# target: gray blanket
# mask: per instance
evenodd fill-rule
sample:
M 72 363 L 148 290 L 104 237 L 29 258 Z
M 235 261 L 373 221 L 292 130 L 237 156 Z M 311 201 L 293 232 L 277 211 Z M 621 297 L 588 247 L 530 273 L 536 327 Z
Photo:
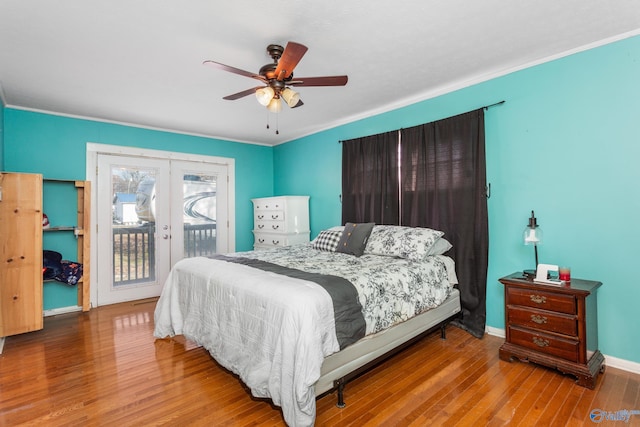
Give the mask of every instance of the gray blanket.
M 222 255 L 214 255 L 209 258 L 236 263 L 271 272 L 316 283 L 324 288 L 332 298 L 334 311 L 337 339 L 341 350 L 365 336 L 366 327 L 364 317 L 362 313 L 362 307 L 359 301 L 357 290 L 351 282 L 341 277 L 307 272 L 282 266 L 264 261 L 241 257 L 230 257 Z

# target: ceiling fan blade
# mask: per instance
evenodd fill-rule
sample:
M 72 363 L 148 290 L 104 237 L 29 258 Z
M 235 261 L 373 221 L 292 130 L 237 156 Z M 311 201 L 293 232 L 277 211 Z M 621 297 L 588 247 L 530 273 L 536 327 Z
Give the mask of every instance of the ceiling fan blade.
M 277 80 L 283 80 L 289 77 L 295 68 L 308 49 L 306 46 L 295 42 L 288 42 L 286 47 L 279 60 L 274 74 L 275 74 Z
M 240 69 L 220 63 L 210 60 L 205 60 L 202 64 L 209 66 L 225 71 L 244 76 L 252 78 L 257 79 L 266 83 L 266 79 L 263 77 L 257 74 Z
M 255 93 L 255 91 L 263 87 L 261 86 L 252 88 L 233 94 L 223 97 L 223 99 L 228 100 L 235 100 Z
M 305 87 L 314 86 L 345 86 L 348 80 L 348 76 L 343 75 L 341 76 L 334 76 L 312 77 L 295 77 L 295 80 L 286 83 L 287 85 L 296 86 L 307 86 Z

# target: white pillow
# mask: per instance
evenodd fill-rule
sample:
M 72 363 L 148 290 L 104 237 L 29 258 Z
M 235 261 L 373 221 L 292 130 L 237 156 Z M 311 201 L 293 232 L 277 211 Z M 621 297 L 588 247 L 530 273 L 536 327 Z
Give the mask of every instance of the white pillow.
M 388 225 L 376 225 L 373 229 L 366 245 L 364 253 L 387 256 L 393 256 L 418 261 L 425 259 L 434 245 L 444 234 L 442 231 L 434 230 L 427 228 L 411 227 Z
M 443 237 L 439 238 L 427 252 L 427 256 L 442 255 L 452 248 L 452 244 L 447 240 Z

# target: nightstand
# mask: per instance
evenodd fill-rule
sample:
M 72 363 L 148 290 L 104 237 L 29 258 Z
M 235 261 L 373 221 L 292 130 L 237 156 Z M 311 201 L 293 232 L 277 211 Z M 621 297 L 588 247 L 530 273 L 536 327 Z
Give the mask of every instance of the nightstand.
M 498 280 L 504 285 L 505 295 L 505 323 L 506 339 L 499 351 L 500 360 L 510 361 L 515 358 L 525 362 L 529 361 L 556 369 L 562 372 L 576 376 L 579 385 L 594 389 L 598 373 L 604 372 L 604 358 L 598 349 L 597 324 L 597 290 L 602 284 L 601 282 L 577 279 L 572 279 L 570 283 L 554 285 L 540 283 L 524 278 L 523 273 L 515 273 Z

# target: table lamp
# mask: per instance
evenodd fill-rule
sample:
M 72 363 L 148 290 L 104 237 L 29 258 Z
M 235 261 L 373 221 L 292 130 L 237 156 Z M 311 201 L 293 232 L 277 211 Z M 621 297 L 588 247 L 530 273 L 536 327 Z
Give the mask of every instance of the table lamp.
M 537 246 L 542 243 L 542 231 L 539 227 L 533 210 L 532 209 L 528 224 L 525 228 L 523 233 L 524 245 L 534 245 L 535 261 L 535 269 L 531 270 L 524 270 L 525 276 L 531 278 L 535 277 L 538 264 L 538 255 Z

